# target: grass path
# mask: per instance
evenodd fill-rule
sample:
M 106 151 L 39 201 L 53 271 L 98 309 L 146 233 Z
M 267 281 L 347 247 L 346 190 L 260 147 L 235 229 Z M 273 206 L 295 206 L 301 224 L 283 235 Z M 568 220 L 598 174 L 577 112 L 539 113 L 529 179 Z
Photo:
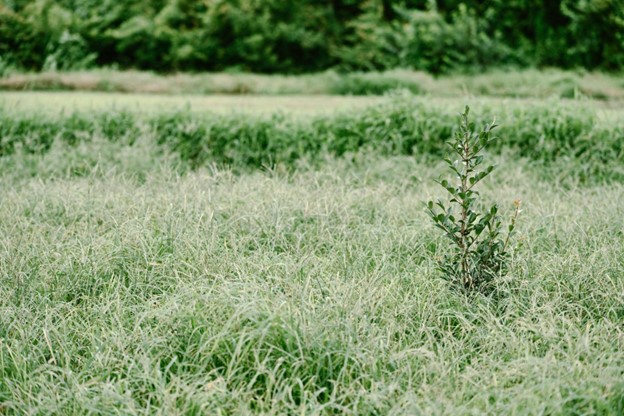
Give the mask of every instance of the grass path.
M 534 69 L 497 71 L 467 75 L 453 75 L 437 77 L 421 72 L 399 69 L 383 72 L 353 73 L 340 74 L 332 71 L 321 73 L 294 75 L 269 75 L 238 73 L 211 73 L 158 75 L 150 72 L 130 71 L 98 70 L 20 74 L 7 74 L 0 78 L 0 90 L 13 91 L 87 91 L 201 95 L 218 94 L 289 95 L 378 95 L 397 88 L 408 89 L 414 93 L 427 96 L 462 97 L 468 95 L 502 97 L 549 98 L 593 97 L 600 100 L 619 101 L 624 100 L 624 85 L 621 77 L 616 74 L 597 73 L 551 69 L 539 70 Z
M 383 97 L 354 97 L 317 95 L 311 96 L 260 96 L 226 95 L 195 96 L 189 95 L 135 94 L 87 92 L 2 92 L 0 96 L 0 105 L 9 111 L 30 112 L 45 111 L 43 112 L 103 111 L 115 109 L 149 113 L 178 111 L 187 109 L 193 112 L 224 112 L 241 111 L 259 113 L 271 113 L 277 111 L 300 113 L 328 113 L 339 110 L 347 111 L 380 102 Z
M 60 92 L 0 92 L 0 109 L 4 111 L 24 113 L 35 113 L 40 112 L 56 114 L 60 112 L 70 113 L 75 111 L 84 112 L 118 110 L 128 110 L 143 113 L 168 113 L 177 111 L 230 113 L 235 112 L 248 112 L 262 114 L 269 114 L 279 111 L 301 115 L 318 114 L 329 114 L 337 112 L 346 112 L 381 103 L 390 99 L 382 96 L 375 97 L 324 95 L 299 95 L 277 96 L 242 95 L 205 95 L 207 96 L 92 92 Z M 467 97 L 461 98 L 422 97 L 415 100 L 438 105 L 461 107 L 459 103 L 472 105 L 486 104 L 492 106 L 504 106 L 508 105 L 519 106 L 548 102 L 544 100 L 529 98 Z M 598 116 L 608 122 L 621 120 L 624 115 L 624 107 L 621 102 L 607 102 L 591 100 L 552 100 L 553 103 L 568 102 L 595 108 Z

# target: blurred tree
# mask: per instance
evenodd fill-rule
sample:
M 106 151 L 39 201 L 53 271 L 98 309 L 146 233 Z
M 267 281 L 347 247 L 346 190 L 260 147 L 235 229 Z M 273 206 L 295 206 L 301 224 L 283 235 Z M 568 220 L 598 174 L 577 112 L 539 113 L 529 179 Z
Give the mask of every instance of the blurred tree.
M 568 28 L 568 35 L 571 40 L 569 44 L 570 48 L 569 55 L 575 65 L 581 66 L 592 69 L 600 67 L 612 70 L 621 70 L 624 66 L 624 0 L 564 0 L 561 5 L 562 12 L 570 21 Z
M 405 66 L 437 73 L 483 69 L 499 65 L 580 67 L 620 70 L 624 67 L 624 0 L 294 0 L 287 2 L 280 0 L 80 0 L 3 0 L 0 6 L 0 57 L 3 66 L 9 64 L 25 69 L 57 68 L 62 69 L 107 65 L 163 71 L 188 70 L 233 70 L 295 73 L 336 68 L 348 70 L 374 70 Z

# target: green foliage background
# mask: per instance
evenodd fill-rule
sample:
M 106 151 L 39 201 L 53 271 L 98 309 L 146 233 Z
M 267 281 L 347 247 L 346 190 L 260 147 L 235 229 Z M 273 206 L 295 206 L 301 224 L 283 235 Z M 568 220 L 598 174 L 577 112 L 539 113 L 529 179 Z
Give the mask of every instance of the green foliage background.
M 104 66 L 162 71 L 249 71 L 267 73 L 300 73 L 335 68 L 346 70 L 380 70 L 403 67 L 438 73 L 458 71 L 478 71 L 495 66 L 551 66 L 619 71 L 624 67 L 624 2 L 620 0 L 491 0 L 487 1 L 423 0 L 177 0 L 3 0 L 0 6 L 0 67 L 24 70 L 60 69 L 65 70 Z

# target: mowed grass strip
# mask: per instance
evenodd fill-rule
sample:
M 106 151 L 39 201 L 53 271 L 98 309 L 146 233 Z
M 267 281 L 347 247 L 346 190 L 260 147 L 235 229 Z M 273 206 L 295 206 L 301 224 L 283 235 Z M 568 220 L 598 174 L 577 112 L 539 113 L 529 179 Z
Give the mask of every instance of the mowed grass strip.
M 242 95 L 209 95 L 205 96 L 127 93 L 87 92 L 82 91 L 64 92 L 60 91 L 48 92 L 1 92 L 0 103 L 4 111 L 10 111 L 17 115 L 32 113 L 56 115 L 62 112 L 69 114 L 76 112 L 88 113 L 112 111 L 122 111 L 137 114 L 170 114 L 176 112 L 185 112 L 197 115 L 208 112 L 222 114 L 229 114 L 233 112 L 259 114 L 270 114 L 280 111 L 295 115 L 326 114 L 338 111 L 348 111 L 363 108 L 383 101 L 383 97 L 356 97 L 329 95 L 296 95 L 284 96 Z
M 330 71 L 319 73 L 296 75 L 268 75 L 237 73 L 212 73 L 159 75 L 152 72 L 101 70 L 31 73 L 9 73 L 0 78 L 0 90 L 11 91 L 89 91 L 148 94 L 178 94 L 207 95 L 215 94 L 238 95 L 380 95 L 396 89 L 404 89 L 416 94 L 447 97 L 481 96 L 523 98 L 574 98 L 587 97 L 616 103 L 624 99 L 624 85 L 618 74 L 551 69 L 497 70 L 469 75 L 457 74 L 435 77 L 423 72 L 397 69 L 383 72 L 362 72 L 340 73 Z
M 481 191 L 486 201 L 498 201 L 511 212 L 513 199 L 522 198 L 524 207 L 511 272 L 499 281 L 499 299 L 464 297 L 450 290 L 434 268 L 446 245 L 425 214 L 422 202 L 442 195 L 433 179 L 444 172 L 442 164 L 417 162 L 415 158 L 358 151 L 347 158 L 327 158 L 321 167 L 301 161 L 296 170 L 265 169 L 235 174 L 227 168 L 201 167 L 188 172 L 177 154 L 164 152 L 146 137 L 132 144 L 97 141 L 56 147 L 43 155 L 14 154 L 2 156 L 0 223 L 0 403 L 4 414 L 295 414 L 621 414 L 624 409 L 624 215 L 622 183 L 561 188 L 556 180 L 540 178 L 529 161 L 498 155 L 498 168 Z M 76 176 L 75 167 L 83 163 L 84 171 Z

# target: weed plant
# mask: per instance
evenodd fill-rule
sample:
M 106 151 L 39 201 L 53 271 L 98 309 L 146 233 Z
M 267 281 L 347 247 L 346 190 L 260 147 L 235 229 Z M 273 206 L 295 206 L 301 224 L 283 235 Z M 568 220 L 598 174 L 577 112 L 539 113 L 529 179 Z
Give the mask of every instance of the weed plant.
M 455 133 L 453 138 L 448 144 L 457 159 L 444 159 L 452 174 L 456 177 L 458 183 L 454 184 L 445 179 L 438 182 L 449 194 L 450 200 L 446 203 L 441 200 L 428 202 L 427 210 L 436 227 L 440 228 L 450 241 L 450 250 L 438 264 L 443 275 L 450 283 L 466 292 L 491 292 L 494 287 L 495 279 L 506 271 L 509 258 L 509 240 L 515 228 L 520 202 L 515 200 L 516 209 L 507 227 L 506 237 L 502 236 L 501 228 L 502 224 L 497 204 L 487 207 L 482 207 L 476 186 L 494 170 L 494 166 L 490 165 L 483 169 L 478 169 L 484 160 L 483 150 L 497 139 L 491 132 L 497 127 L 495 123 L 486 124 L 481 131 L 476 131 L 474 123 L 469 122 L 469 108 L 467 105 L 461 117 L 459 128 Z

